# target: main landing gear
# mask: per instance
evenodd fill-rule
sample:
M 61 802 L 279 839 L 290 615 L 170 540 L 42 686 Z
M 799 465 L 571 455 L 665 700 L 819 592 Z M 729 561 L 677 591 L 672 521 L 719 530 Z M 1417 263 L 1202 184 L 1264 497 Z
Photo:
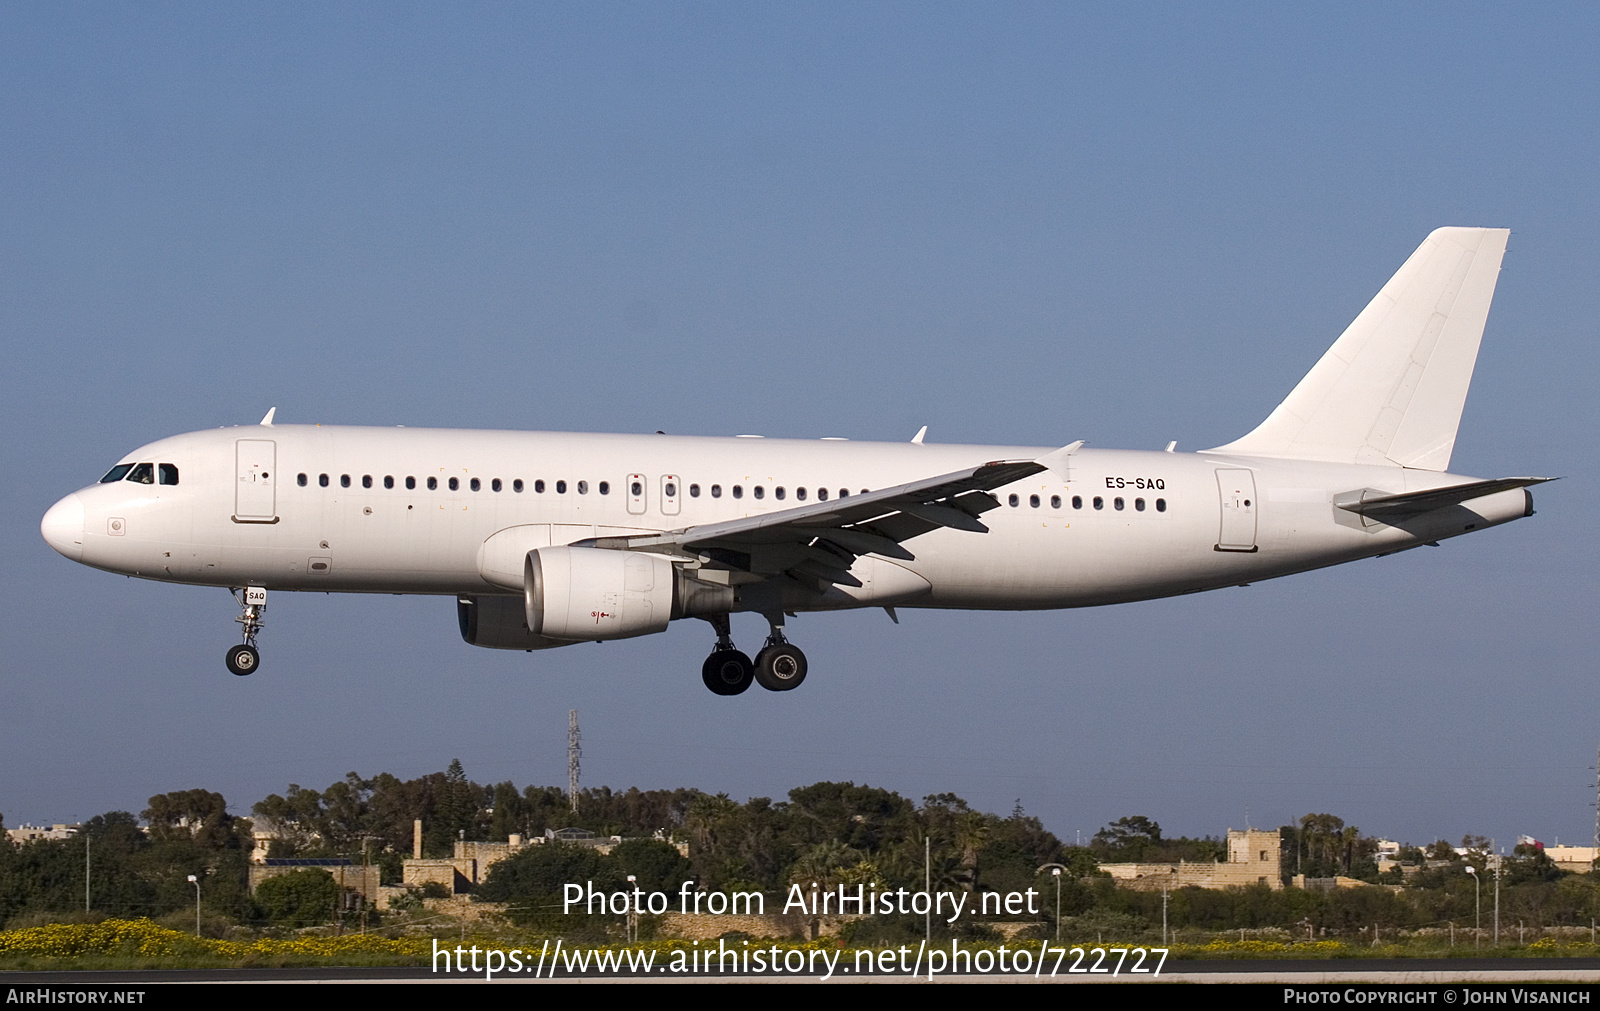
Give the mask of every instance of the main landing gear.
M 706 618 L 717 632 L 717 642 L 702 666 L 702 679 L 707 688 L 717 695 L 730 696 L 744 693 L 753 681 L 772 691 L 787 691 L 799 687 L 807 674 L 807 662 L 803 652 L 784 638 L 780 618 L 776 622 L 769 616 L 770 634 L 754 662 L 744 653 L 736 648 L 731 640 L 729 615 L 723 614 Z
M 262 617 L 266 603 L 266 589 L 261 587 L 248 587 L 231 590 L 243 611 L 236 621 L 241 624 L 244 642 L 229 649 L 226 655 L 226 666 L 231 673 L 237 676 L 246 676 L 254 672 L 260 665 L 260 654 L 255 642 L 256 635 L 264 625 Z

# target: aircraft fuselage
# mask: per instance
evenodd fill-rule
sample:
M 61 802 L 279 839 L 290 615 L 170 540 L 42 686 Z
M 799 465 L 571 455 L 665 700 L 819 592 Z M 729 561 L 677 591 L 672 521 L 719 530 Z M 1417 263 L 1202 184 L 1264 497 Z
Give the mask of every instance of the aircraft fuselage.
M 835 499 L 996 460 L 1038 458 L 1050 450 L 1032 447 L 279 425 L 224 429 L 176 436 L 139 448 L 124 461 L 176 467 L 176 485 L 120 480 L 90 485 L 59 504 L 44 524 L 48 540 L 64 554 L 96 568 L 160 581 L 280 590 L 472 595 L 517 593 L 484 577 L 479 560 L 485 541 L 506 528 L 549 526 L 548 544 L 676 529 L 787 510 L 825 495 Z M 988 534 L 940 527 L 904 543 L 914 559 L 893 561 L 915 579 L 879 580 L 829 600 L 788 593 L 787 610 L 892 604 L 937 608 L 1028 609 L 1094 606 L 1228 586 L 1388 553 L 1506 522 L 1529 513 L 1530 493 L 1517 488 L 1411 518 L 1402 526 L 1373 523 L 1333 505 L 1335 496 L 1361 488 L 1396 494 L 1461 484 L 1474 479 L 1428 471 L 1189 453 L 1083 449 L 1071 455 L 1065 474 L 1052 470 L 994 490 L 1002 505 L 981 515 Z

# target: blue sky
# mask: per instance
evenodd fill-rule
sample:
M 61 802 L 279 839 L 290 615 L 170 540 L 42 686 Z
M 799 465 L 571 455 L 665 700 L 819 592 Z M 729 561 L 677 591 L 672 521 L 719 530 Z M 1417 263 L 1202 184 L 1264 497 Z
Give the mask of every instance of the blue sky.
M 827 778 L 870 782 L 916 797 L 948 789 L 1002 813 L 1017 799 L 1066 839 L 1132 813 L 1194 835 L 1328 810 L 1371 832 L 1418 842 L 1470 833 L 1583 841 L 1592 836 L 1596 550 L 1585 507 L 1595 496 L 1597 39 L 1592 6 L 1344 5 L 1330 11 L 1242 5 L 273 5 L 79 5 L 0 8 L 0 420 L 5 424 L 0 645 L 0 809 L 8 822 L 76 819 L 196 785 L 223 792 L 238 810 L 291 782 L 321 788 L 351 770 L 418 776 L 460 757 L 474 780 L 563 783 L 566 710 L 583 713 L 586 785 L 693 786 L 748 798 Z M 904 440 L 927 423 L 930 441 L 1193 449 L 1230 440 L 1264 417 L 1430 230 L 1445 223 L 1514 229 L 1452 467 L 1460 473 L 1564 475 L 1536 493 L 1538 517 L 1428 550 L 1198 597 L 1079 612 L 802 616 L 790 629 L 813 663 L 803 692 L 715 699 L 695 676 L 711 637 L 698 621 L 648 639 L 524 656 L 466 647 L 447 599 L 276 596 L 260 674 L 245 681 L 222 670 L 236 610 L 224 592 L 129 581 L 69 564 L 38 537 L 43 510 L 139 444 L 182 431 L 253 422 L 274 405 L 280 421 Z

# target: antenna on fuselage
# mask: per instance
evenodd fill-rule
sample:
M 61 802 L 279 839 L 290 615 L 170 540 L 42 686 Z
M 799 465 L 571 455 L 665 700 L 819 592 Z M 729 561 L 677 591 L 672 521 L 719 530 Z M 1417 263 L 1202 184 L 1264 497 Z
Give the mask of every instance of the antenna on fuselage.
M 262 419 L 259 424 L 266 427 L 272 427 L 276 408 L 274 406 L 268 410 Z

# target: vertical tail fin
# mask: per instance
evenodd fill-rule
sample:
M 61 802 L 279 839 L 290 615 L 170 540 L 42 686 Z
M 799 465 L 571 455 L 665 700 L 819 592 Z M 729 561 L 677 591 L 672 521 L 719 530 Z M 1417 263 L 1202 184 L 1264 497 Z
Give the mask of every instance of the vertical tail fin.
M 1509 233 L 1507 229 L 1449 227 L 1434 230 L 1282 403 L 1254 431 L 1214 452 L 1331 462 L 1388 465 L 1444 472 L 1448 466 Z

